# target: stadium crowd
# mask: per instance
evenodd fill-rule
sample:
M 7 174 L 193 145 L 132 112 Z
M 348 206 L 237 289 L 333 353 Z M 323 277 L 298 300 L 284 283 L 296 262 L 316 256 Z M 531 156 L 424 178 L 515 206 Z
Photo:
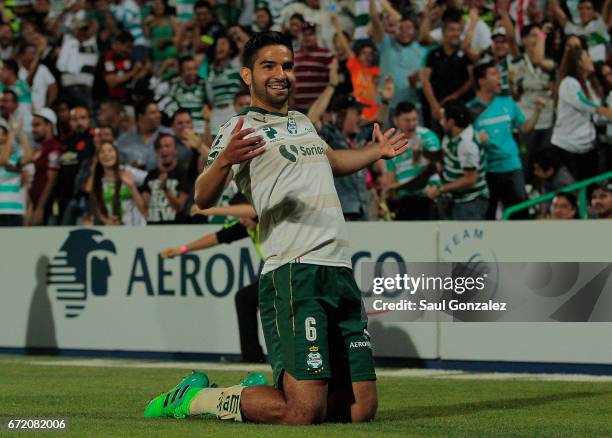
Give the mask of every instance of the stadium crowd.
M 253 32 L 275 30 L 286 33 L 295 48 L 295 83 L 291 107 L 306 113 L 324 140 L 334 149 L 361 148 L 371 139 L 374 121 L 401 131 L 411 140 L 408 152 L 353 175 L 336 178 L 336 186 L 346 220 L 497 219 L 504 209 L 534 197 L 612 170 L 612 63 L 609 28 L 612 24 L 611 0 L 339 0 L 210 0 L 5 0 L 0 7 L 0 225 L 128 225 L 223 222 L 222 210 L 199 211 L 193 204 L 194 181 L 203 168 L 220 125 L 251 102 L 239 76 L 241 50 Z M 512 218 L 577 219 L 577 196 L 568 191 L 536 207 L 517 212 Z M 588 186 L 589 216 L 612 219 L 612 182 L 603 180 Z M 235 193 L 231 185 L 223 196 L 226 203 Z

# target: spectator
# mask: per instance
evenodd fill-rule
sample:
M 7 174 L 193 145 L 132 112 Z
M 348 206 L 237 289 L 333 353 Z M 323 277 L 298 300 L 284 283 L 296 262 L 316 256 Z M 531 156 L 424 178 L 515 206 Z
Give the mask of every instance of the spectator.
M 253 28 L 254 32 L 260 32 L 272 30 L 276 30 L 276 26 L 274 26 L 274 21 L 271 13 L 269 8 L 264 6 L 258 6 L 255 11 L 255 18 Z
M 302 31 L 306 22 L 303 15 L 296 13 L 290 17 L 288 24 L 283 25 L 285 32 L 291 39 L 294 52 L 300 47 L 301 43 L 301 39 Z
M 168 59 L 177 58 L 177 41 L 175 37 L 178 33 L 178 28 L 179 24 L 176 17 L 171 14 L 167 0 L 153 0 L 151 3 L 151 14 L 145 19 L 143 28 L 145 36 L 150 39 L 152 51 L 152 58 L 155 68 L 159 69 L 164 61 Z
M 597 63 L 602 63 L 607 59 L 606 46 L 610 41 L 608 27 L 602 18 L 596 12 L 593 0 L 579 0 L 578 5 L 579 22 L 571 22 L 561 7 L 558 0 L 549 0 L 549 6 L 554 17 L 564 30 L 566 35 L 575 35 L 587 37 L 588 48 L 589 54 L 592 60 Z
M 37 144 L 32 157 L 35 168 L 33 180 L 29 190 L 29 200 L 24 221 L 25 225 L 43 225 L 48 224 L 52 213 L 53 195 L 60 167 L 59 158 L 63 146 L 55 137 L 55 127 L 57 123 L 57 118 L 54 112 L 48 108 L 43 108 L 34 114 L 32 120 L 32 133 L 34 140 Z
M 19 119 L 18 106 L 18 98 L 15 92 L 9 89 L 1 92 L 0 99 L 0 116 L 7 121 L 16 121 Z
M 98 108 L 97 115 L 97 120 L 99 125 L 106 125 L 111 128 L 114 136 L 118 137 L 129 130 L 133 121 L 127 114 L 124 105 L 116 100 L 112 99 L 108 99 L 101 102 Z
M 201 112 L 204 105 L 208 105 L 208 100 L 206 90 L 206 85 L 199 77 L 197 73 L 198 69 L 196 62 L 192 57 L 185 57 L 180 59 L 180 76 L 174 79 L 170 86 L 170 90 L 168 94 L 171 95 L 181 108 L 185 108 L 190 110 L 193 119 L 194 131 L 199 134 L 204 133 L 204 120 Z
M 392 111 L 399 102 L 408 101 L 416 105 L 420 113 L 420 100 L 416 91 L 416 86 L 425 53 L 425 49 L 416 41 L 416 25 L 413 19 L 406 17 L 399 17 L 399 25 L 396 35 L 391 35 L 384 33 L 383 25 L 377 13 L 374 0 L 370 0 L 371 26 L 371 32 L 372 38 L 377 45 L 380 56 L 381 79 L 379 82 L 382 86 L 382 80 L 390 74 L 394 82 L 395 93 L 390 104 Z
M 600 106 L 594 101 L 594 92 L 587 84 L 587 77 L 595 71 L 588 52 L 579 47 L 567 49 L 559 70 L 559 82 L 557 94 L 557 117 L 553 132 L 551 141 L 562 162 L 570 171 L 576 180 L 583 180 L 596 174 L 598 167 L 598 158 L 594 143 L 596 135 L 595 128 L 592 121 L 592 115 L 597 114 L 612 120 L 612 109 Z
M 534 176 L 540 180 L 540 190 L 543 194 L 547 193 L 554 192 L 561 188 L 575 183 L 575 180 L 565 165 L 562 164 L 557 153 L 550 147 L 540 149 L 535 152 L 532 158 Z
M 58 87 L 55 78 L 47 66 L 41 63 L 40 56 L 37 48 L 34 44 L 26 43 L 21 46 L 19 54 L 20 67 L 18 74 L 19 79 L 25 82 L 31 89 L 32 110 L 36 110 L 45 107 L 50 107 L 58 96 Z
M 121 162 L 129 166 L 145 170 L 153 170 L 157 165 L 157 157 L 154 149 L 154 145 L 159 135 L 170 133 L 169 129 L 161 126 L 161 114 L 156 103 L 149 101 L 137 104 L 135 109 L 136 121 L 135 126 L 119 137 L 117 141 L 117 146 L 120 153 Z
M 14 54 L 14 43 L 13 39 L 14 37 L 13 32 L 9 23 L 2 21 L 0 24 L 0 59 L 3 61 L 13 58 Z
M 510 95 L 510 89 L 509 70 L 514 58 L 521 55 L 515 40 L 511 37 L 512 33 L 508 31 L 505 27 L 497 27 L 492 34 L 492 44 L 490 49 L 484 52 L 479 61 L 481 63 L 493 62 L 500 74 L 502 85 L 501 95 Z
M 24 123 L 27 127 L 31 124 L 32 112 L 32 100 L 30 88 L 24 80 L 19 79 L 18 75 L 19 69 L 17 62 L 12 59 L 10 59 L 3 62 L 0 75 L 0 92 L 7 90 L 13 91 L 17 97 L 18 109 L 18 114 L 24 118 Z
M 303 28 L 302 33 L 302 43 L 299 49 L 295 52 L 294 59 L 294 66 L 293 70 L 296 78 L 295 89 L 293 94 L 294 106 L 297 110 L 306 113 L 317 98 L 324 91 L 329 79 L 329 66 L 334 57 L 333 53 L 329 50 L 318 45 L 315 32 L 316 26 L 311 23 L 306 23 Z
M 213 48 L 215 56 L 214 60 L 209 69 L 209 77 L 207 83 L 207 94 L 210 98 L 211 112 L 209 121 L 212 135 L 216 135 L 220 126 L 228 120 L 235 114 L 233 108 L 233 100 L 236 93 L 241 90 L 242 82 L 239 72 L 241 66 L 240 61 L 236 58 L 238 50 L 233 40 L 226 36 L 220 36 L 215 42 Z
M 331 103 L 332 118 L 330 123 L 323 123 L 323 114 L 330 103 L 334 94 L 334 89 L 338 82 L 338 64 L 336 60 L 331 63 L 329 84 L 311 107 L 308 113 L 308 117 L 327 144 L 334 149 L 344 149 L 363 148 L 371 137 L 372 132 L 369 126 L 361 127 L 362 118 L 360 112 L 364 106 L 352 96 L 336 95 Z M 346 220 L 368 220 L 370 194 L 366 182 L 368 178 L 366 170 L 361 171 L 347 176 L 333 178 L 344 215 Z M 383 109 L 387 106 L 382 104 L 379 110 L 378 121 L 386 119 L 388 113 Z M 386 97 L 390 98 L 393 92 L 392 86 L 390 92 Z
M 112 10 L 113 15 L 122 28 L 133 36 L 133 44 L 131 56 L 134 62 L 143 62 L 147 60 L 148 42 L 144 34 L 142 23 L 142 10 L 136 0 L 120 0 Z
M 24 186 L 24 166 L 29 163 L 32 153 L 29 143 L 23 128 L 23 120 L 19 121 L 18 134 L 21 138 L 21 146 L 23 147 L 18 149 L 13 147 L 14 135 L 14 130 L 10 127 L 6 120 L 0 118 L 0 226 L 20 226 L 24 225 L 24 217 L 26 206 L 26 190 Z
M 441 122 L 445 132 L 443 143 L 444 162 L 442 176 L 443 182 L 442 186 L 430 185 L 425 192 L 430 199 L 435 200 L 445 193 L 449 193 L 451 200 L 449 217 L 454 220 L 485 220 L 489 202 L 489 192 L 485 178 L 484 155 L 484 149 L 478 144 L 477 134 L 471 123 L 471 116 L 464 104 L 456 101 L 445 103 Z
M 539 99 L 543 101 L 544 105 L 533 131 L 520 135 L 519 139 L 522 151 L 521 152 L 523 165 L 527 181 L 531 181 L 532 155 L 537 149 L 547 147 L 550 143 L 554 116 L 552 92 L 553 88 L 553 74 L 555 67 L 554 62 L 544 56 L 546 36 L 537 24 L 531 24 L 523 27 L 521 34 L 525 53 L 513 63 L 510 69 L 510 75 L 512 79 L 512 84 L 513 95 L 519 98 L 518 103 L 526 118 L 530 118 L 536 109 L 536 101 Z
M 312 24 L 312 31 L 316 32 L 315 39 L 317 45 L 323 48 L 330 49 L 333 47 L 334 26 L 331 23 L 330 11 L 326 8 L 321 6 L 320 0 L 305 0 L 304 3 L 293 2 L 287 5 L 282 11 L 281 18 L 281 22 L 284 27 L 288 26 L 289 19 L 293 17 L 295 14 L 299 14 Z
M 142 192 L 147 212 L 147 224 L 167 224 L 180 223 L 184 221 L 182 213 L 186 204 L 188 195 L 191 189 L 186 179 L 186 172 L 177 166 L 177 149 L 174 137 L 167 134 L 161 134 L 155 142 L 155 148 L 157 159 L 157 167 L 148 173 L 142 188 Z
M 215 41 L 218 36 L 225 33 L 224 27 L 216 20 L 212 6 L 208 1 L 198 0 L 194 5 L 194 17 L 189 25 L 182 28 L 193 27 L 193 47 L 197 53 L 206 53 L 208 57 L 212 57 L 212 47 Z M 181 41 L 182 37 L 178 37 L 177 40 Z
M 384 162 L 388 173 L 385 178 L 384 186 L 389 195 L 389 206 L 395 213 L 395 220 L 425 220 L 435 218 L 435 207 L 429 198 L 424 194 L 423 189 L 426 184 L 439 184 L 439 177 L 434 174 L 436 170 L 435 163 L 441 161 L 441 153 L 440 141 L 435 133 L 428 129 L 418 125 L 418 113 L 415 105 L 410 102 L 400 102 L 395 109 L 393 119 L 393 126 L 404 134 L 409 141 L 407 151 L 400 155 Z
M 347 54 L 348 58 L 345 64 L 351 76 L 351 81 L 355 98 L 365 106 L 361 114 L 366 121 L 373 121 L 377 115 L 378 105 L 376 101 L 377 91 L 377 85 L 380 74 L 380 67 L 375 65 L 376 49 L 373 44 L 366 41 L 360 42 L 357 49 L 357 55 L 351 48 L 349 42 L 345 37 L 340 25 L 337 15 L 332 15 L 332 22 L 336 28 L 336 39 L 342 48 L 342 52 Z
M 448 101 L 460 99 L 465 99 L 470 96 L 471 82 L 468 68 L 471 62 L 460 49 L 461 45 L 461 39 L 462 19 L 459 11 L 449 9 L 444 14 L 442 32 L 443 37 L 441 46 L 430 51 L 427 56 L 421 74 L 421 79 L 432 122 L 432 128 L 436 133 L 440 134 L 441 129 L 438 123 L 441 118 L 441 106 Z
M 174 114 L 171 120 L 171 128 L 175 137 L 177 145 L 177 160 L 180 166 L 186 169 L 192 169 L 192 160 L 195 152 L 191 149 L 194 144 L 193 138 L 195 137 L 197 143 L 196 147 L 199 148 L 201 144 L 201 136 L 198 136 L 193 130 L 193 124 L 190 110 L 179 108 Z M 195 169 L 189 173 L 189 179 L 197 177 L 198 171 L 197 163 Z M 195 150 L 199 153 L 199 149 Z M 198 158 L 199 154 L 195 156 Z
M 92 96 L 92 89 L 95 77 L 95 70 L 99 60 L 99 56 L 96 39 L 91 30 L 88 21 L 84 20 L 80 20 L 75 23 L 75 34 L 73 35 L 68 33 L 64 35 L 61 47 L 58 56 L 56 66 L 61 75 L 62 93 L 63 98 L 66 99 L 71 106 L 83 105 L 90 109 L 93 108 Z
M 560 220 L 577 219 L 577 213 L 578 207 L 576 198 L 574 194 L 567 192 L 562 192 L 557 194 L 556 194 L 552 201 L 551 214 L 550 219 L 556 220 Z
M 483 130 L 488 138 L 485 145 L 487 164 L 487 180 L 490 191 L 490 203 L 487 219 L 495 219 L 498 203 L 501 202 L 505 208 L 521 202 L 527 199 L 524 177 L 518 146 L 513 135 L 513 129 L 519 129 L 523 133 L 531 132 L 536 124 L 545 102 L 538 98 L 535 102 L 535 108 L 530 118 L 526 119 L 522 111 L 512 97 L 500 95 L 501 91 L 501 79 L 498 71 L 492 63 L 475 66 L 473 73 L 476 89 L 476 97 L 467 104 L 472 113 L 474 126 L 479 135 Z M 518 219 L 518 214 L 513 216 Z
M 87 209 L 85 194 L 77 183 L 77 176 L 82 166 L 89 167 L 95 151 L 95 147 L 91 130 L 92 126 L 90 112 L 86 106 L 77 106 L 70 111 L 70 119 L 71 135 L 67 140 L 59 158 L 60 168 L 58 179 L 57 196 L 60 225 L 75 225 L 78 219 Z
M 597 219 L 612 219 L 612 182 L 603 182 L 593 185 L 591 188 L 591 206 L 597 215 Z
M 57 138 L 63 145 L 72 134 L 70 124 L 70 107 L 66 101 L 62 98 L 58 98 L 53 104 L 52 109 L 56 114 L 58 122 L 57 123 Z
M 96 219 L 105 225 L 145 225 L 146 221 L 144 217 L 146 213 L 144 200 L 138 189 L 138 185 L 143 184 L 146 172 L 126 166 L 120 166 L 118 149 L 110 142 L 103 142 L 97 151 L 91 179 L 91 205 Z
M 336 27 L 336 33 L 334 37 L 334 53 L 339 65 L 338 74 L 339 72 L 339 82 L 336 89 L 336 93 L 345 95 L 353 93 L 353 87 L 351 79 L 351 72 L 347 66 L 347 63 L 352 50 L 349 50 L 352 44 L 351 37 L 348 32 L 339 27 L 339 23 L 337 20 L 334 24 L 338 23 Z M 344 38 L 341 40 L 339 36 L 341 32 Z M 345 40 L 348 45 L 344 44 Z
M 132 35 L 126 31 L 121 31 L 114 39 L 110 48 L 106 53 L 104 57 L 104 75 L 106 83 L 108 87 L 108 94 L 110 98 L 124 104 L 130 103 L 130 93 L 132 84 L 138 79 L 146 74 L 146 70 L 141 62 L 134 63 L 131 56 L 134 39 Z

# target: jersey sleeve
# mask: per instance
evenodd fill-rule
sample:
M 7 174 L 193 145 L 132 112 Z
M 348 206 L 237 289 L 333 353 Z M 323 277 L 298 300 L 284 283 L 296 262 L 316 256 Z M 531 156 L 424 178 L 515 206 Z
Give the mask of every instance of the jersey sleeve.
M 438 137 L 434 132 L 430 130 L 426 130 L 421 133 L 421 139 L 423 143 L 423 148 L 427 151 L 431 152 L 435 152 L 440 151 L 441 147 L 440 141 Z
M 471 139 L 469 140 L 464 140 L 459 146 L 457 151 L 458 159 L 460 163 L 462 169 L 467 170 L 474 170 L 480 168 L 480 153 L 478 145 Z
M 579 82 L 573 78 L 567 77 L 561 82 L 559 93 L 559 100 L 571 106 L 580 111 L 591 113 L 596 113 L 597 105 L 592 101 L 586 97 Z

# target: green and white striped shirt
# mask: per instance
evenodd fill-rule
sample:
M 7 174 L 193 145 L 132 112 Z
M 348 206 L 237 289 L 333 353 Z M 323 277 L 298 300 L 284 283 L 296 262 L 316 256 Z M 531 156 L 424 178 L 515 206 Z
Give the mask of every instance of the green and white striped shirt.
M 21 156 L 20 153 L 13 153 L 10 157 L 6 165 L 0 168 L 0 215 L 23 215 L 25 210 L 25 190 L 22 186 L 21 182 L 20 161 Z
M 457 180 L 463 176 L 465 170 L 478 170 L 478 178 L 476 184 L 469 188 L 451 193 L 455 202 L 465 202 L 472 201 L 478 197 L 489 198 L 489 192 L 485 177 L 484 164 L 484 149 L 477 141 L 475 131 L 471 125 L 466 128 L 457 136 L 453 138 L 445 137 L 442 146 L 444 153 L 444 162 L 443 179 L 445 183 L 451 182 Z
M 207 84 L 207 90 L 208 94 L 211 98 L 212 107 L 228 106 L 233 104 L 234 96 L 240 91 L 242 83 L 239 73 L 240 69 L 240 64 L 237 59 L 233 59 L 222 67 L 217 67 L 211 64 Z
M 414 135 L 409 141 L 409 149 L 400 155 L 389 160 L 385 161 L 387 171 L 391 172 L 395 172 L 396 181 L 400 184 L 404 184 L 416 178 L 428 166 L 428 162 L 421 153 L 417 160 L 413 150 L 422 150 L 432 152 L 440 151 L 440 141 L 437 135 L 432 131 L 424 127 L 417 127 Z M 422 195 L 422 190 L 418 189 L 417 191 L 400 189 L 397 194 L 401 197 L 408 196 Z M 429 184 L 435 184 L 439 185 L 439 176 L 436 174 L 429 178 Z

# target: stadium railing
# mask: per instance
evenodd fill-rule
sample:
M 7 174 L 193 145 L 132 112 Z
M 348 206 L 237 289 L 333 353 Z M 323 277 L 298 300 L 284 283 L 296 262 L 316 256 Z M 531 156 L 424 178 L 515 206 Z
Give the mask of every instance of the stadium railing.
M 607 172 L 576 183 L 563 187 L 555 191 L 537 197 L 512 206 L 506 209 L 505 210 L 502 215 L 502 220 L 508 220 L 511 216 L 517 212 L 549 200 L 555 197 L 557 193 L 564 192 L 573 192 L 577 191 L 578 209 L 579 217 L 584 219 L 587 218 L 587 208 L 588 204 L 587 195 L 587 190 L 588 186 L 594 183 L 611 178 L 612 178 L 612 171 Z

